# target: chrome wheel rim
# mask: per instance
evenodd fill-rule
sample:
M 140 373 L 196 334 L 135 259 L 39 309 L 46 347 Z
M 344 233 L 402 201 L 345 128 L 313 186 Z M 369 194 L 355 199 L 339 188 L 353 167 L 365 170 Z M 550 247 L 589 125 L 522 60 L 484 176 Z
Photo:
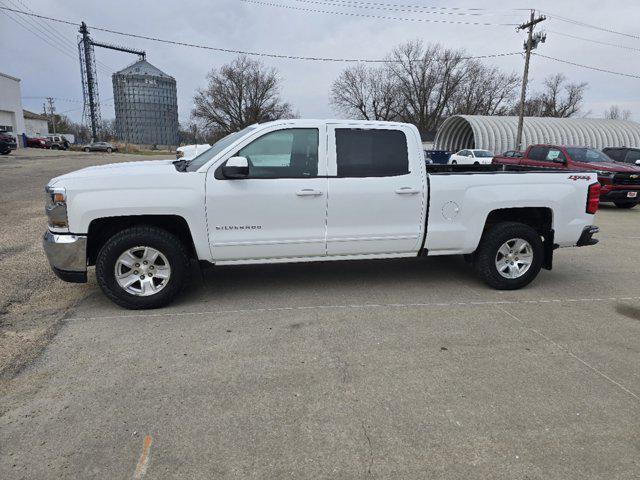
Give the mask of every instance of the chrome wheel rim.
M 495 265 L 497 270 L 502 277 L 509 279 L 516 279 L 521 277 L 527 273 L 531 266 L 533 261 L 533 250 L 529 242 L 520 238 L 513 238 L 502 244 L 497 253 L 495 259 Z
M 156 294 L 166 287 L 171 277 L 171 269 L 170 264 L 166 256 L 158 250 L 147 246 L 138 246 L 129 249 L 122 253 L 115 262 L 115 277 L 119 286 L 128 293 L 138 296 L 148 296 Z

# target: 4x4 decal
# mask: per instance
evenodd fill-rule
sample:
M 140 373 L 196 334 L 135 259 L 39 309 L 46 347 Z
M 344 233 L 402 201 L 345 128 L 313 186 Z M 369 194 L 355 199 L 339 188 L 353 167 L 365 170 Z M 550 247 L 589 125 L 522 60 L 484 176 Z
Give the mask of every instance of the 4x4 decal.
M 591 180 L 591 176 L 587 175 L 571 175 L 567 178 L 575 181 L 580 180 Z

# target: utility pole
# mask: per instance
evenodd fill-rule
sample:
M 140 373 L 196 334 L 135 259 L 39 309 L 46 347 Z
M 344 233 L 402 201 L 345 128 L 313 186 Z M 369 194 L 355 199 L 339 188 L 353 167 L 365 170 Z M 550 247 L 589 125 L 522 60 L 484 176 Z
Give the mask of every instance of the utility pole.
M 53 134 L 56 134 L 56 121 L 55 112 L 54 99 L 51 97 L 47 97 L 47 101 L 49 106 L 49 111 L 53 127 Z M 46 111 L 46 106 L 45 109 Z
M 529 67 L 531 51 L 536 48 L 538 44 L 546 42 L 546 34 L 538 32 L 534 37 L 533 32 L 535 25 L 547 19 L 543 16 L 535 17 L 535 10 L 532 9 L 530 13 L 530 21 L 517 27 L 517 30 L 528 30 L 528 34 L 527 39 L 524 45 L 525 55 L 525 61 L 520 100 L 516 142 L 516 149 L 522 149 L 522 136 L 524 116 L 524 110 L 526 98 L 526 91 L 528 80 Z
M 99 116 L 98 109 L 99 105 L 96 105 L 97 94 L 96 89 L 95 66 L 93 56 L 93 47 L 87 26 L 83 20 L 79 32 L 82 36 L 80 42 L 83 48 L 80 50 L 81 60 L 85 65 L 86 85 L 87 94 L 85 97 L 85 102 L 88 103 L 92 137 L 92 142 L 97 139 L 98 120 Z

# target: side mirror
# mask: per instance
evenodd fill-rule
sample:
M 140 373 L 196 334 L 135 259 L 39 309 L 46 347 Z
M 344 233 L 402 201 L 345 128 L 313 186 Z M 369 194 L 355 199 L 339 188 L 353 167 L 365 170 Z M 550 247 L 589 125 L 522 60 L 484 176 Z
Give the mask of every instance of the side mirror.
M 222 173 L 225 178 L 232 179 L 243 179 L 249 177 L 249 166 L 247 158 L 238 156 L 239 157 L 232 157 L 227 160 L 225 164 L 222 168 Z

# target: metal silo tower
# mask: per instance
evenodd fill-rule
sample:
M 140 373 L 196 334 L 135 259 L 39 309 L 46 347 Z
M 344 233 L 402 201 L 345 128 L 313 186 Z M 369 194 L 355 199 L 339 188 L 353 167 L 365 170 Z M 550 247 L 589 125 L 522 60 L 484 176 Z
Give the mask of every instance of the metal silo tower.
M 171 147 L 178 145 L 178 122 L 176 82 L 174 78 L 166 74 L 145 60 L 141 60 L 112 75 L 116 124 L 116 132 L 119 139 L 128 143 Z

